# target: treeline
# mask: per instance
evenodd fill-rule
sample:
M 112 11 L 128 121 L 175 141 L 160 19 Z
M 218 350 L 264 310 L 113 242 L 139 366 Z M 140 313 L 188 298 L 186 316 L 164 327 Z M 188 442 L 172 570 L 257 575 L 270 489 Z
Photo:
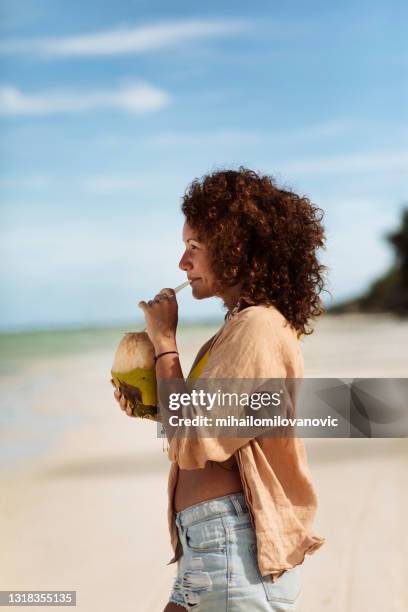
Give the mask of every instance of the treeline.
M 395 231 L 386 235 L 385 238 L 394 251 L 394 260 L 389 270 L 371 284 L 365 293 L 351 300 L 332 306 L 326 310 L 330 313 L 349 313 L 353 312 L 370 313 L 383 313 L 388 312 L 403 316 L 408 316 L 408 206 L 405 206 L 402 211 L 400 227 Z

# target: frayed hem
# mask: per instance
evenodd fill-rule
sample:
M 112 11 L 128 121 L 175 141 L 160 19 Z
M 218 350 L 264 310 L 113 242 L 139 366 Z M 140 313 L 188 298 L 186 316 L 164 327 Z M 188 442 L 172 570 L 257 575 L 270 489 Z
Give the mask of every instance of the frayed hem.
M 307 555 L 312 555 L 327 541 L 323 538 L 318 538 L 317 536 L 313 536 L 314 542 L 305 549 L 304 549 L 302 558 L 299 562 L 294 564 L 294 565 L 274 570 L 263 575 L 261 574 L 263 578 L 270 575 L 273 583 L 277 581 L 286 571 L 293 569 L 300 566 L 304 564 Z
M 181 607 L 182 607 L 187 610 L 190 611 L 193 609 L 188 603 L 178 601 L 171 597 L 170 596 L 168 604 L 169 603 L 172 603 Z

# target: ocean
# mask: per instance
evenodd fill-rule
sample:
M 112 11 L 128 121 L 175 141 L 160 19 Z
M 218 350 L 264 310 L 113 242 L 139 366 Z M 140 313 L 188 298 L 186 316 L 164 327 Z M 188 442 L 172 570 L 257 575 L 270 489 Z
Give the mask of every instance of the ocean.
M 105 411 L 116 409 L 110 379 L 110 370 L 116 348 L 123 334 L 131 329 L 126 325 L 121 327 L 18 332 L 0 334 L 0 468 L 8 468 L 28 461 L 44 453 L 51 447 L 57 445 L 66 432 L 76 430 Z M 340 315 L 332 316 L 324 315 L 316 324 L 315 332 L 301 341 L 305 364 L 305 376 L 337 378 L 348 377 L 408 377 L 408 321 L 385 315 Z M 204 342 L 210 338 L 223 323 L 221 321 L 180 325 L 178 332 L 178 344 L 183 373 L 187 375 L 195 355 Z
M 8 468 L 25 462 L 43 453 L 56 444 L 65 432 L 82 426 L 94 418 L 94 408 L 108 392 L 111 402 L 113 390 L 110 384 L 110 369 L 117 346 L 124 333 L 131 330 L 130 325 L 120 327 L 14 332 L 0 333 L 0 468 Z M 200 344 L 213 335 L 218 328 L 217 323 L 200 323 L 180 326 L 179 337 L 181 360 L 184 370 L 188 369 Z M 90 380 L 94 380 L 93 395 L 85 404 L 77 389 L 82 387 L 88 397 L 91 387 Z

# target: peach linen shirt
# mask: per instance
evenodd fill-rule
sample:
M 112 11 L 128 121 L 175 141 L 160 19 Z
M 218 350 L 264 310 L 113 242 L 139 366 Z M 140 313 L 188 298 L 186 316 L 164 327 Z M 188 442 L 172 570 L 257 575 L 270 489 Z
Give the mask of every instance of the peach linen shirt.
M 251 520 L 256 535 L 258 555 L 258 565 L 262 576 L 271 575 L 273 582 L 286 571 L 303 562 L 306 554 L 313 554 L 326 540 L 313 534 L 312 525 L 317 507 L 317 499 L 308 466 L 304 444 L 301 438 L 294 437 L 214 438 L 178 438 L 174 436 L 168 448 L 168 456 L 171 462 L 168 484 L 168 523 L 174 556 L 168 565 L 177 561 L 182 553 L 176 525 L 173 502 L 179 469 L 203 469 L 208 460 L 222 462 L 235 455 Z M 232 379 L 243 379 L 302 378 L 304 373 L 303 359 L 296 332 L 274 306 L 255 305 L 245 308 L 227 321 L 216 335 L 211 348 L 209 358 L 201 372 L 200 378 Z

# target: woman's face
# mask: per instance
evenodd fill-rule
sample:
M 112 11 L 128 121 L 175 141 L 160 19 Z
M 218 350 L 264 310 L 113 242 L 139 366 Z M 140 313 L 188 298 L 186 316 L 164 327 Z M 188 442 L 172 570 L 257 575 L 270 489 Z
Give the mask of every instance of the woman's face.
M 184 223 L 182 238 L 185 245 L 185 250 L 179 264 L 179 268 L 187 273 L 187 278 L 192 281 L 191 286 L 193 296 L 197 299 L 204 299 L 215 295 L 215 277 L 210 268 L 209 257 L 208 251 L 204 242 L 200 241 L 197 232 L 191 228 L 187 222 Z

